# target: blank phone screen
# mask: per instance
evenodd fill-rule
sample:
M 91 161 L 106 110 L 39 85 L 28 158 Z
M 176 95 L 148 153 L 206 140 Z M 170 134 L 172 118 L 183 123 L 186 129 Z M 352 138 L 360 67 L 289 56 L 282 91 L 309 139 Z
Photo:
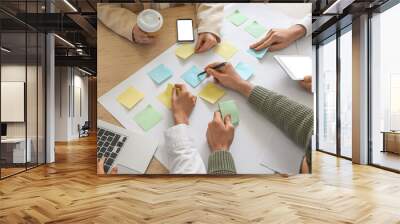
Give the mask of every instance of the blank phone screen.
M 193 32 L 193 25 L 192 20 L 177 20 L 178 39 L 178 41 L 194 41 Z

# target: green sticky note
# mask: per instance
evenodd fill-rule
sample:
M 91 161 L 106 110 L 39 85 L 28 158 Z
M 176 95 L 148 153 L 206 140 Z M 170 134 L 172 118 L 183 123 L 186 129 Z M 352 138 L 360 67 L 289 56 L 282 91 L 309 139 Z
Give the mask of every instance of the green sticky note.
M 246 22 L 248 18 L 242 14 L 241 14 L 239 10 L 235 10 L 232 14 L 230 14 L 227 18 L 231 23 L 237 26 L 239 26 L 245 22 Z
M 239 112 L 237 107 L 234 101 L 232 100 L 227 100 L 229 101 L 220 102 L 219 105 L 219 109 L 224 120 L 225 116 L 229 115 L 231 116 L 231 120 L 233 125 L 236 126 L 239 124 Z
M 162 120 L 162 116 L 161 113 L 156 110 L 150 105 L 150 104 L 146 106 L 146 108 L 134 116 L 134 119 L 137 124 L 145 131 L 147 131 L 154 127 L 154 126 Z
M 259 38 L 261 36 L 266 33 L 266 28 L 265 28 L 256 21 L 255 20 L 250 23 L 250 24 L 245 27 L 245 31 L 246 31 L 250 34 L 255 38 Z

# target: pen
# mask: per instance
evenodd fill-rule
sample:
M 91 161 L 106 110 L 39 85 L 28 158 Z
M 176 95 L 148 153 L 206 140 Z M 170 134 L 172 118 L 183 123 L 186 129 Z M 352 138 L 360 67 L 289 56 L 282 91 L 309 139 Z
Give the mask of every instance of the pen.
M 215 65 L 217 66 L 212 67 L 212 69 L 218 69 L 226 65 L 227 62 L 222 62 L 222 63 Z M 206 73 L 206 71 L 204 71 L 198 74 L 197 75 L 198 78 L 200 78 L 198 77 Z

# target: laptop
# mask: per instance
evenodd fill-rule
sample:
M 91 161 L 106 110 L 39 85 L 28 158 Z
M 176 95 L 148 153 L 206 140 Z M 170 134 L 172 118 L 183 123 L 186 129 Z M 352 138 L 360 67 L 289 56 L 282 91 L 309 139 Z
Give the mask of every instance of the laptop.
M 312 76 L 312 62 L 311 58 L 306 56 L 288 55 L 275 55 L 274 58 L 291 79 L 296 80 L 304 80 L 305 75 L 306 76 Z
M 104 159 L 104 172 L 109 174 L 114 166 L 118 167 L 118 174 L 144 174 L 157 148 L 158 144 L 154 139 L 140 133 L 125 129 L 101 120 L 98 120 L 97 127 L 98 127 L 97 134 L 97 159 Z

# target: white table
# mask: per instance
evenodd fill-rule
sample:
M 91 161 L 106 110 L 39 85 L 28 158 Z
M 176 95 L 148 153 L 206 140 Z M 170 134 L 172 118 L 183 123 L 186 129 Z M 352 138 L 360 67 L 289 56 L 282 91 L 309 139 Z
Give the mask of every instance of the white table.
M 31 148 L 32 142 L 30 138 L 24 139 L 26 138 L 4 138 L 6 139 L 1 139 L 2 148 L 5 147 L 14 147 L 12 148 L 13 154 L 13 158 L 12 162 L 15 163 L 20 163 L 31 162 Z M 26 150 L 25 152 L 25 145 L 27 145 Z
M 193 55 L 189 60 L 181 61 L 176 57 L 174 51 L 177 46 L 175 45 L 168 49 L 128 78 L 100 97 L 99 102 L 127 129 L 142 132 L 159 140 L 159 146 L 155 155 L 158 160 L 167 167 L 168 159 L 163 144 L 164 138 L 163 134 L 165 130 L 173 125 L 171 113 L 166 107 L 157 100 L 157 96 L 166 89 L 166 83 L 182 83 L 181 75 L 193 65 L 202 68 L 211 62 L 224 60 L 212 51 L 206 53 Z M 281 131 L 251 107 L 243 97 L 225 88 L 226 94 L 221 101 L 234 99 L 239 107 L 240 123 L 236 130 L 235 139 L 230 150 L 235 160 L 238 173 L 243 174 L 257 174 L 273 173 L 261 163 L 282 173 L 298 173 L 301 162 L 305 151 L 296 145 Z M 256 72 L 251 81 L 254 83 L 285 95 L 296 101 L 309 106 L 313 107 L 313 97 L 301 88 L 298 83 L 290 79 L 273 59 L 274 54 L 298 55 L 311 56 L 311 37 L 306 37 L 296 42 L 288 48 L 277 53 L 269 53 L 260 61 L 246 53 L 248 46 L 256 40 L 243 30 L 245 26 L 236 27 L 225 19 L 222 31 L 222 39 L 233 43 L 239 51 L 230 61 L 234 66 L 240 61 L 252 66 Z M 277 9 L 274 4 L 231 4 L 225 7 L 225 16 L 238 9 L 250 18 L 249 22 L 254 19 L 268 28 L 285 28 L 294 24 L 301 16 L 291 17 Z M 207 166 L 209 150 L 205 135 L 208 122 L 212 119 L 213 113 L 218 107 L 199 99 L 190 119 L 192 136 L 194 136 L 195 144 Z M 163 120 L 148 132 L 144 132 L 132 119 L 141 109 L 150 104 L 163 114 Z M 115 99 L 121 92 L 131 86 L 146 94 L 145 98 L 131 110 L 124 109 Z M 148 76 L 148 72 L 161 63 L 173 70 L 173 77 L 161 86 L 157 86 Z M 189 91 L 196 95 L 210 80 L 206 80 L 196 88 L 188 87 Z M 310 12 L 310 5 L 304 4 L 303 6 L 308 7 Z M 308 10 L 298 10 L 306 12 Z

